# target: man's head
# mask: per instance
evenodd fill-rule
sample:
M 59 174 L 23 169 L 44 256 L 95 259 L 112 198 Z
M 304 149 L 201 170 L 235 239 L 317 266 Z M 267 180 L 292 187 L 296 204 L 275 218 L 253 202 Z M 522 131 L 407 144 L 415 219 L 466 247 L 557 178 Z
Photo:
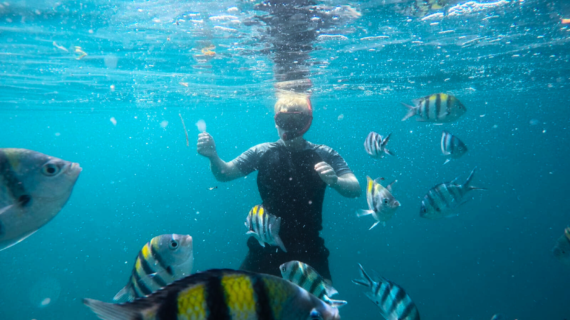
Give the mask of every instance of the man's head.
M 283 93 L 285 94 L 280 94 L 274 108 L 275 114 L 275 121 L 280 137 L 285 141 L 290 140 L 303 135 L 310 128 L 312 121 L 312 108 L 310 100 L 307 95 L 294 93 Z

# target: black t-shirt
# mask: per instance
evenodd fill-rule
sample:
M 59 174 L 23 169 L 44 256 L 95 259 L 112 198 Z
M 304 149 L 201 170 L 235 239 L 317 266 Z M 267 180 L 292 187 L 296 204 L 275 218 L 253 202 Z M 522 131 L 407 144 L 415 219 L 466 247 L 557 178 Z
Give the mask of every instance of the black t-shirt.
M 279 146 L 284 146 L 284 142 L 281 139 L 276 142 L 259 144 L 251 148 L 244 152 L 238 157 L 232 161 L 245 176 L 257 170 L 259 166 L 259 162 L 263 155 L 269 150 Z M 325 145 L 319 145 L 306 141 L 305 146 L 302 150 L 313 150 L 326 162 L 333 168 L 339 177 L 345 174 L 352 172 L 343 158 L 333 149 Z
M 319 232 L 322 228 L 322 207 L 326 186 L 314 168 L 316 164 L 323 161 L 328 163 L 335 171 L 338 177 L 351 172 L 345 161 L 339 154 L 329 147 L 321 145 L 316 145 L 306 141 L 303 149 L 292 151 L 284 146 L 284 142 L 280 140 L 273 143 L 265 143 L 252 147 L 233 161 L 241 172 L 247 175 L 253 171 L 258 170 L 257 184 L 264 207 L 268 213 L 282 218 L 281 227 L 279 234 L 286 248 L 291 252 L 323 251 L 323 241 L 319 237 Z M 254 240 L 247 243 L 251 249 L 261 249 Z

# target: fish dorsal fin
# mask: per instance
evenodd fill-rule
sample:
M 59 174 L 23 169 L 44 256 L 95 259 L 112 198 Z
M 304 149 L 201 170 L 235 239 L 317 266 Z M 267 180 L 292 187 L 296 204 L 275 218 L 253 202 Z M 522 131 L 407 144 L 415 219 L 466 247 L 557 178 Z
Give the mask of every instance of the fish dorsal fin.
M 396 180 L 395 180 L 389 184 L 386 188 L 387 190 L 388 188 L 388 191 L 392 192 L 392 186 L 398 181 Z
M 383 147 L 385 147 L 387 143 L 388 143 L 391 136 L 391 133 L 389 134 L 382 140 L 381 145 Z
M 384 180 L 384 178 L 382 177 L 378 177 L 380 178 L 376 178 L 373 182 L 376 184 L 381 184 L 380 182 Z

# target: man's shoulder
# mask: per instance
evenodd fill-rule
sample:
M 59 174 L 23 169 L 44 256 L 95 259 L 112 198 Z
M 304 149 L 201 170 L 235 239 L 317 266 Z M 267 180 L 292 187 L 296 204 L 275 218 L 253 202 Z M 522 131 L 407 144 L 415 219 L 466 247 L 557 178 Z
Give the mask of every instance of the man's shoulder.
M 323 144 L 314 144 L 308 141 L 307 142 L 307 148 L 313 150 L 314 150 L 320 153 L 325 153 L 332 154 L 337 153 L 335 150 L 328 146 Z

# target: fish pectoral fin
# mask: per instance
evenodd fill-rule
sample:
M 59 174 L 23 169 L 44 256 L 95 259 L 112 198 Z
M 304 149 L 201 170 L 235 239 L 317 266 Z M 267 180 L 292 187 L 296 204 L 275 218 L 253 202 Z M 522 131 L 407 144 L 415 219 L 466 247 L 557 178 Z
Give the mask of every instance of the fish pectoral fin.
M 260 238 L 256 237 L 260 245 L 260 246 L 265 247 L 265 244 Z
M 126 320 L 143 319 L 143 314 L 138 310 L 138 306 L 134 304 L 120 304 L 106 303 L 101 301 L 90 299 L 83 299 L 83 303 L 102 319 L 109 320 L 119 320 L 123 319 Z
M 357 217 L 361 217 L 372 214 L 375 212 L 372 210 L 365 210 L 361 209 L 356 212 Z
M 381 221 L 378 221 L 374 223 L 369 229 L 370 230 L 377 226 L 380 222 Z
M 444 163 L 444 165 L 450 162 L 451 160 L 452 159 L 447 159 Z
M 13 208 L 13 205 L 9 205 L 0 209 L 0 215 L 6 212 L 12 208 Z
M 127 285 L 121 289 L 113 298 L 113 301 L 118 302 L 122 301 L 126 295 L 127 297 L 129 293 L 129 285 Z

